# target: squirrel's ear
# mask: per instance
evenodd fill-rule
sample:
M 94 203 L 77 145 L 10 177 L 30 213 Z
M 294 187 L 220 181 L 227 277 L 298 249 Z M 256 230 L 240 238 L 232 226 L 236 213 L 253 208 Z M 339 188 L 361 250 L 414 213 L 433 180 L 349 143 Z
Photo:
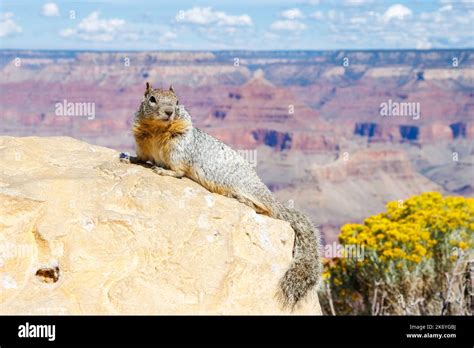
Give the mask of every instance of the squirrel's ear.
M 153 89 L 150 83 L 148 82 L 146 82 L 146 87 L 145 96 L 147 96 Z
M 175 93 L 175 92 L 172 85 L 170 85 L 169 90 L 170 91 L 174 93 Z

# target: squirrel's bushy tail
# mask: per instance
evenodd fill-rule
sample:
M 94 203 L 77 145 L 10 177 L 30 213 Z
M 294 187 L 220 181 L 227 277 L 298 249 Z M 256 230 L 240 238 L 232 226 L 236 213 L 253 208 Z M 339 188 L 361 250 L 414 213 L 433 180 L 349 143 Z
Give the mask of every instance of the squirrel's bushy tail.
M 320 241 L 318 232 L 307 216 L 296 210 L 286 207 L 282 204 L 278 204 L 279 208 L 274 217 L 289 222 L 295 233 L 295 238 L 292 263 L 280 281 L 280 288 L 277 294 L 278 299 L 284 307 L 293 310 L 295 306 L 308 292 L 311 289 L 318 284 L 321 278 L 322 267 L 320 259 Z

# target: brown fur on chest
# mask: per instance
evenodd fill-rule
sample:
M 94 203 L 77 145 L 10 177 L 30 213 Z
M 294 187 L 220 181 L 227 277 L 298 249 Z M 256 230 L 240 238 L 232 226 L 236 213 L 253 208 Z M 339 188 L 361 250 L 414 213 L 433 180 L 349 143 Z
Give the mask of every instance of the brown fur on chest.
M 140 155 L 149 160 L 158 158 L 166 164 L 169 162 L 172 149 L 173 142 L 177 136 L 185 133 L 189 130 L 190 126 L 189 122 L 185 120 L 175 120 L 171 122 L 166 122 L 159 120 L 142 119 L 135 123 L 132 130 L 135 138 Z

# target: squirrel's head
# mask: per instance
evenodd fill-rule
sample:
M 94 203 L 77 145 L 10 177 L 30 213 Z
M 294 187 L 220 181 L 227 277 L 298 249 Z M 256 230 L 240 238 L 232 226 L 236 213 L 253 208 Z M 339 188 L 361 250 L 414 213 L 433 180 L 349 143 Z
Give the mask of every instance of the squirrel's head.
M 146 81 L 146 89 L 142 103 L 142 117 L 158 120 L 165 121 L 173 121 L 176 116 L 176 111 L 179 103 L 176 95 L 172 86 L 170 86 L 168 90 L 157 89 L 153 89 L 151 85 Z

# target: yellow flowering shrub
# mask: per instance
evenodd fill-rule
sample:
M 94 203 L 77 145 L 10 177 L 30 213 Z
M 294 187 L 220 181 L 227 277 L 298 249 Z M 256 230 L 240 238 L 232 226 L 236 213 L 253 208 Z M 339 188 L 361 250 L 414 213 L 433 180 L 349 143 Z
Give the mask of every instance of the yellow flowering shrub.
M 342 246 L 357 245 L 363 246 L 364 253 L 363 257 L 345 257 L 329 259 L 324 262 L 325 270 L 323 275 L 324 285 L 321 297 L 325 311 L 335 314 L 429 314 L 462 313 L 468 304 L 461 301 L 453 301 L 456 291 L 461 295 L 462 289 L 456 288 L 462 285 L 462 271 L 473 251 L 474 243 L 474 199 L 455 196 L 444 197 L 438 192 L 428 192 L 402 201 L 388 202 L 385 212 L 368 218 L 361 224 L 346 224 L 341 229 L 339 240 Z M 449 283 L 457 282 L 455 286 L 448 287 Z

